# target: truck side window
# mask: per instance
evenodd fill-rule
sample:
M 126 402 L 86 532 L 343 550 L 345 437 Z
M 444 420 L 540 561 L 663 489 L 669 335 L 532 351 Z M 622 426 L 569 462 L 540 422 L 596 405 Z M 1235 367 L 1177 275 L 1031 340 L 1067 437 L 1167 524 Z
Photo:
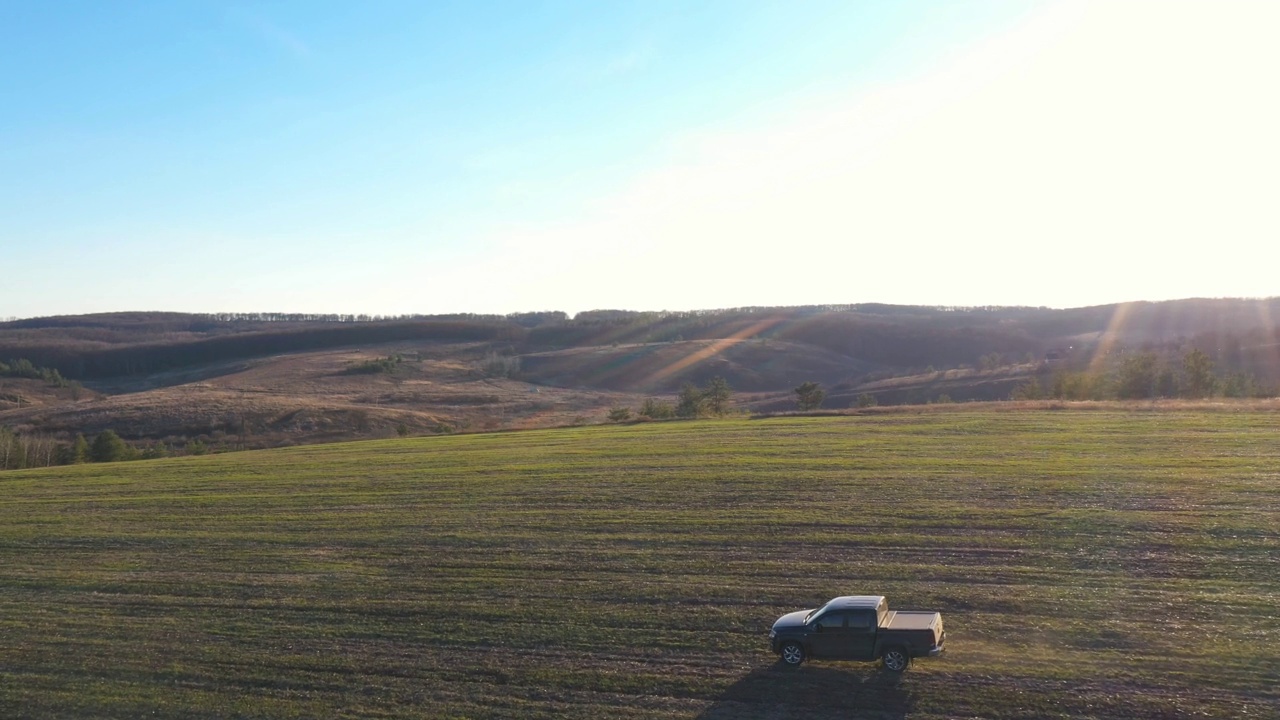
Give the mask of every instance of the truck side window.
M 848 615 L 847 625 L 849 629 L 863 631 L 870 629 L 872 625 L 872 613 L 860 612 L 858 613 L 852 613 Z
M 825 631 L 843 628 L 845 620 L 845 613 L 837 613 L 828 613 L 818 620 L 817 625 Z

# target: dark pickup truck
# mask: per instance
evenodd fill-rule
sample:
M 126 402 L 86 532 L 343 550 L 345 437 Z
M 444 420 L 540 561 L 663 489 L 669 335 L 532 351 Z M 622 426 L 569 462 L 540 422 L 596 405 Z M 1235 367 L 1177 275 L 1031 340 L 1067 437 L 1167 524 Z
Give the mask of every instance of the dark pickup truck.
M 771 648 L 787 664 L 798 665 L 810 658 L 872 661 L 880 659 L 885 669 L 894 672 L 904 672 L 913 657 L 935 656 L 943 652 L 945 637 L 941 615 L 935 612 L 889 610 L 884 596 L 841 596 L 831 600 L 820 608 L 787 613 L 775 622 L 770 633 Z

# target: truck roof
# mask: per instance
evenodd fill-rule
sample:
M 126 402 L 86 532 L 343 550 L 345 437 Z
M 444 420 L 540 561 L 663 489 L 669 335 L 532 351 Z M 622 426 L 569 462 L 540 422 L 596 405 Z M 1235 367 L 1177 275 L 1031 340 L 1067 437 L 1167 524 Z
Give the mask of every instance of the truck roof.
M 827 603 L 824 607 L 831 609 L 876 609 L 881 603 L 885 602 L 885 596 L 859 595 L 854 596 L 842 596 L 834 598 Z

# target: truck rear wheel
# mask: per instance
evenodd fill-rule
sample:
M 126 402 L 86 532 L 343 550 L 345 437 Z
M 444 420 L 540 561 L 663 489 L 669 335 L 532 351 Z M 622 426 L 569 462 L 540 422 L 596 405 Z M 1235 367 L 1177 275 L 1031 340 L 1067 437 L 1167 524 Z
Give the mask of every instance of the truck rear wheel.
M 800 643 L 793 641 L 788 641 L 780 648 L 780 655 L 783 662 L 789 665 L 796 666 L 800 665 L 805 659 L 805 652 L 803 647 Z
M 903 649 L 899 647 L 891 647 L 884 651 L 881 658 L 884 668 L 892 672 L 899 673 L 903 672 L 907 668 L 910 658 L 907 652 Z

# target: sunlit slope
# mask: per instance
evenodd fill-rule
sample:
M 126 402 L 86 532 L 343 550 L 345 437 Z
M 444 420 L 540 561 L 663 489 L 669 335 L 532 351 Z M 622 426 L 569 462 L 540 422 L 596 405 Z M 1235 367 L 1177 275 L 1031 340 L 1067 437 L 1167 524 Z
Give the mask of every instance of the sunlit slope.
M 535 383 L 557 386 L 577 386 L 643 393 L 675 392 L 685 383 L 703 384 L 715 376 L 723 377 L 735 390 L 750 392 L 789 390 L 802 382 L 819 381 L 830 385 L 855 381 L 867 372 L 881 367 L 808 344 L 754 340 L 721 339 L 661 343 L 615 344 L 521 355 L 521 377 Z
M 636 425 L 332 445 L 172 460 L 5 473 L 0 482 L 0 717 L 635 717 L 1130 718 L 1267 716 L 1277 705 L 1280 488 L 1277 415 L 1263 412 L 1002 411 L 956 408 L 934 413 Z M 775 670 L 764 637 L 775 616 L 844 593 L 886 593 L 895 606 L 942 610 L 951 647 L 944 658 L 919 662 L 896 684 L 866 664 L 814 663 L 796 671 Z

